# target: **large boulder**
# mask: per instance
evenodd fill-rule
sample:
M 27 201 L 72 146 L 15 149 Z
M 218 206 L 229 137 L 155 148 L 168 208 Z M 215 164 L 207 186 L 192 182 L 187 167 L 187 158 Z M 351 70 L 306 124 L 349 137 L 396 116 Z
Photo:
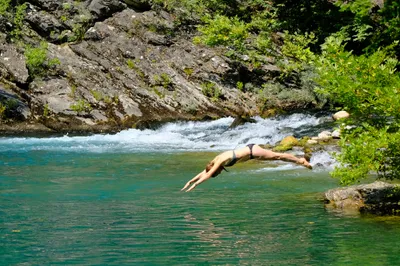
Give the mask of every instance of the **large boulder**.
M 343 211 L 356 211 L 362 213 L 370 213 L 380 215 L 392 214 L 397 215 L 400 213 L 400 186 L 380 181 L 377 181 L 370 184 L 357 185 L 341 188 L 332 189 L 326 192 L 325 193 L 325 202 L 327 207 Z

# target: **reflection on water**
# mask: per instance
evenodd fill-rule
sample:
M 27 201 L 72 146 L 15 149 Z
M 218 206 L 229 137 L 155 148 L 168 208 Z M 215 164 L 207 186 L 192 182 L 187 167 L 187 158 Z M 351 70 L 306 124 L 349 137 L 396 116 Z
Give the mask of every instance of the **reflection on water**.
M 61 153 L 46 151 L 36 151 L 20 154 L 8 154 L 1 157 L 0 182 L 0 265 L 51 265 L 55 264 L 102 265 L 164 265 L 211 264 L 238 265 L 395 265 L 400 262 L 397 245 L 400 229 L 398 218 L 383 218 L 339 215 L 325 208 L 320 200 L 320 193 L 337 185 L 336 181 L 330 178 L 327 171 L 312 171 L 294 166 L 283 170 L 279 164 L 253 162 L 236 166 L 226 173 L 203 184 L 190 193 L 179 192 L 183 184 L 204 166 L 211 154 L 198 152 L 145 153 L 127 154 Z

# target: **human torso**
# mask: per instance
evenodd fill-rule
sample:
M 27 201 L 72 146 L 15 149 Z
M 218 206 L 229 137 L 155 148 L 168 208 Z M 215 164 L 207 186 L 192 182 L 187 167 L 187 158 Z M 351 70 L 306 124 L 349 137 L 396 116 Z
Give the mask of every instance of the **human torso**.
M 221 160 L 221 165 L 225 166 L 227 167 L 232 166 L 238 162 L 241 162 L 246 161 L 250 159 L 250 151 L 248 147 L 243 147 L 245 148 L 239 148 L 241 149 L 227 151 L 223 153 L 218 156 L 218 159 Z

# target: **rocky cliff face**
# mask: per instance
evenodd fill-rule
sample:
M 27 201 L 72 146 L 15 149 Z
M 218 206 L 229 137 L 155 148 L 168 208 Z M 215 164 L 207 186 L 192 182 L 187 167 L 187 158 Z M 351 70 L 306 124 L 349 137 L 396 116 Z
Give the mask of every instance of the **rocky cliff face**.
M 227 116 L 260 114 L 254 94 L 236 88 L 237 81 L 251 82 L 266 81 L 279 74 L 279 69 L 272 65 L 264 67 L 265 71 L 257 76 L 244 66 L 225 57 L 222 50 L 193 45 L 191 34 L 176 26 L 174 16 L 161 10 L 152 10 L 150 5 L 141 1 L 121 1 L 109 0 L 73 1 L 31 0 L 26 4 L 22 24 L 10 23 L 6 16 L 0 16 L 0 76 L 0 101 L 3 108 L 1 130 L 10 132 L 29 129 L 46 130 L 61 132 L 72 131 L 109 132 L 131 127 L 148 127 L 155 122 L 182 119 L 200 119 Z M 35 64 L 43 50 L 45 55 L 40 64 Z

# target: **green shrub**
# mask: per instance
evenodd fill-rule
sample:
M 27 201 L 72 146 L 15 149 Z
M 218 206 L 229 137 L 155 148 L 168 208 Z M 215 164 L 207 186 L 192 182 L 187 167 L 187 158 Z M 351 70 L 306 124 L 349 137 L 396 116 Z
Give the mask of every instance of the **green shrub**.
M 72 110 L 78 113 L 86 112 L 90 112 L 92 109 L 91 104 L 84 100 L 85 99 L 81 99 L 75 104 L 73 104 L 70 106 L 71 110 Z
M 31 76 L 44 76 L 48 70 L 58 64 L 60 64 L 60 62 L 57 58 L 51 59 L 50 60 L 47 56 L 47 48 L 48 46 L 46 42 L 41 42 L 39 47 L 34 48 L 29 46 L 28 45 L 25 49 L 25 53 L 24 54 L 26 58 L 26 64 L 28 69 Z
M 162 73 L 159 75 L 154 75 L 154 77 L 153 77 L 156 84 L 156 85 L 160 85 L 164 87 L 165 88 L 167 88 L 172 85 L 172 80 L 170 76 L 166 73 Z
M 206 97 L 210 97 L 213 102 L 219 101 L 217 100 L 222 97 L 222 93 L 221 89 L 218 88 L 215 83 L 211 82 L 206 82 L 201 84 L 202 92 Z
M 43 110 L 43 117 L 48 117 L 50 112 L 50 110 L 48 104 L 45 104 Z
M 248 36 L 247 25 L 243 22 L 237 17 L 231 18 L 221 15 L 217 15 L 213 18 L 206 19 L 206 25 L 202 26 L 199 26 L 198 30 L 203 34 L 193 40 L 197 43 L 202 43 L 211 46 L 216 46 L 220 45 L 229 46 L 241 51 L 244 50 L 244 42 Z
M 6 106 L 1 103 L 0 104 L 0 119 L 3 119 L 5 116 L 5 112 L 7 108 Z
M 194 71 L 194 69 L 192 68 L 184 68 L 184 70 L 183 70 L 187 76 L 187 77 L 191 77 Z
M 236 85 L 237 89 L 241 91 L 244 91 L 244 86 L 243 82 L 239 81 L 238 81 Z
M 343 139 L 340 143 L 343 152 L 336 155 L 340 164 L 331 175 L 339 178 L 343 184 L 349 184 L 364 178 L 370 173 L 376 173 L 380 176 L 388 178 L 400 178 L 400 173 L 398 163 L 400 154 L 398 146 L 400 145 L 400 135 L 399 131 L 400 125 L 400 75 L 396 72 L 397 60 L 389 57 L 385 49 L 380 50 L 370 55 L 357 56 L 345 50 L 344 36 L 338 35 L 329 37 L 323 47 L 323 55 L 317 62 L 316 69 L 319 75 L 316 80 L 320 87 L 319 92 L 323 93 L 336 105 L 341 106 L 351 114 L 351 118 L 343 122 L 357 127 L 356 129 L 344 131 L 342 135 Z
M 0 0 L 0 15 L 4 15 L 9 8 L 11 0 Z

